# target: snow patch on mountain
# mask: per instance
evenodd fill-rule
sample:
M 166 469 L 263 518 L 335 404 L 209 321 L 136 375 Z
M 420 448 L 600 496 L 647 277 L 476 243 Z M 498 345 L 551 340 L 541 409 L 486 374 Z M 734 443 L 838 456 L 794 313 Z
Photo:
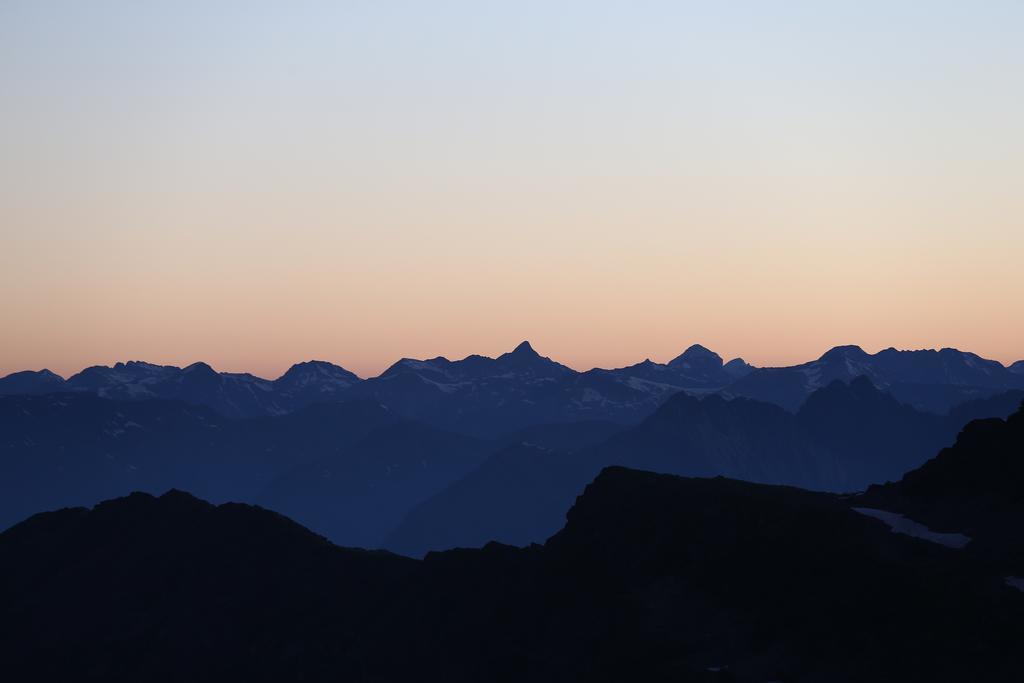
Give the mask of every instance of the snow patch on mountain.
M 870 508 L 858 508 L 853 508 L 853 510 L 863 515 L 877 519 L 889 526 L 892 532 L 910 536 L 955 549 L 963 549 L 971 540 L 967 535 L 956 533 L 941 533 L 932 531 L 922 524 L 909 519 L 902 514 Z

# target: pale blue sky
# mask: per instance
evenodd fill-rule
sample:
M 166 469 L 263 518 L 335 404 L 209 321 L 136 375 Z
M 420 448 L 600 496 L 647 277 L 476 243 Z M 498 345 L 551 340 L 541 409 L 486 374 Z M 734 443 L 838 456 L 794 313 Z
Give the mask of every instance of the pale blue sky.
M 1008 362 L 1024 355 L 1023 297 L 1024 3 L 1020 2 L 62 2 L 1 0 L 0 10 L 0 316 L 7 330 L 0 371 L 47 365 L 61 371 L 130 357 L 181 363 L 201 358 L 223 368 L 273 373 L 299 358 L 324 357 L 368 375 L 400 355 L 497 353 L 530 336 L 538 348 L 581 368 L 671 356 L 693 341 L 764 364 L 800 361 L 838 343 L 904 347 L 961 346 Z

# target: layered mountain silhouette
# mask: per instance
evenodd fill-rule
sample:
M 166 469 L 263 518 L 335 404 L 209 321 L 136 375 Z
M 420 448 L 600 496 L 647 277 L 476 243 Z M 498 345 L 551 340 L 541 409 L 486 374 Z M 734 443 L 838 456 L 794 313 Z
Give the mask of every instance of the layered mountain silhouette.
M 368 547 L 386 546 L 411 554 L 460 545 L 477 545 L 493 540 L 519 544 L 542 540 L 555 531 L 572 500 L 602 467 L 615 464 L 691 476 L 728 476 L 757 482 L 795 485 L 818 490 L 855 490 L 897 478 L 949 443 L 963 423 L 977 417 L 1005 416 L 1019 404 L 1024 392 L 1011 392 L 965 404 L 946 417 L 921 412 L 899 403 L 861 377 L 848 385 L 838 382 L 815 393 L 797 416 L 771 404 L 710 394 L 701 399 L 679 392 L 637 426 L 629 429 L 610 421 L 574 421 L 536 424 L 494 439 L 472 437 L 409 418 L 368 398 L 315 404 L 274 417 L 231 419 L 212 409 L 181 401 L 104 399 L 88 392 L 0 397 L 0 528 L 37 511 L 93 503 L 133 491 L 156 493 L 172 488 L 188 489 L 208 500 L 258 503 L 283 513 L 340 544 Z
M 297 466 L 271 480 L 254 499 L 260 505 L 282 512 L 331 539 L 356 547 L 379 547 L 384 538 L 402 519 L 412 507 L 475 469 L 492 449 L 492 445 L 469 437 L 440 431 L 423 424 L 403 419 L 377 428 L 343 447 L 328 450 L 308 463 Z
M 133 491 L 163 492 L 169 488 L 187 489 L 214 501 L 257 501 L 268 495 L 279 508 L 312 527 L 354 545 L 370 543 L 369 533 L 385 534 L 389 520 L 474 467 L 493 446 L 403 419 L 380 405 L 364 401 L 318 404 L 278 417 L 231 420 L 209 409 L 175 401 L 120 401 L 77 393 L 39 396 L 0 397 L 0 527 L 5 527 L 36 511 L 96 502 Z M 302 481 L 300 490 L 291 486 Z
M 859 377 L 847 385 L 838 380 L 812 394 L 796 416 L 773 404 L 739 398 L 728 401 L 714 394 L 701 399 L 678 393 L 641 424 L 615 435 L 600 445 L 570 453 L 528 446 L 496 453 L 472 473 L 414 508 L 385 544 L 400 553 L 418 556 L 429 550 L 460 546 L 477 547 L 489 539 L 519 545 L 543 541 L 559 527 L 563 512 L 603 466 L 620 465 L 658 472 L 702 477 L 725 476 L 759 483 L 784 484 L 825 491 L 858 491 L 872 484 L 896 480 L 952 442 L 964 424 L 975 417 L 1007 416 L 1020 406 L 1024 392 L 1010 392 L 963 405 L 947 417 L 918 411 L 879 391 L 868 379 Z
M 363 380 L 330 363 L 301 363 L 274 381 L 217 372 L 203 363 L 177 368 L 135 362 L 88 369 L 66 381 L 49 371 L 17 373 L 0 380 L 0 532 L 0 669 L 8 680 L 679 681 L 1017 681 L 1024 664 L 1024 395 L 1018 370 L 953 350 L 867 354 L 855 347 L 835 348 L 817 361 L 792 368 L 754 369 L 695 345 L 668 363 L 578 372 L 542 356 L 526 343 L 497 358 L 402 360 L 379 377 Z
M 422 562 L 384 553 L 341 549 L 274 512 L 239 504 L 212 505 L 175 490 L 158 497 L 138 493 L 99 505 L 36 515 L 0 534 L 0 656 L 12 680 L 282 680 L 717 681 L 1016 680 L 1024 662 L 1024 596 L 1000 565 L 970 547 L 953 548 L 922 533 L 895 533 L 891 524 L 863 510 L 873 492 L 857 498 L 716 478 L 693 479 L 613 467 L 603 469 L 569 508 L 562 528 L 543 544 L 519 549 L 492 543 L 480 549 L 431 553 Z M 1008 420 L 970 424 L 955 446 L 898 484 L 880 489 L 875 502 L 913 496 L 977 502 L 974 508 L 1018 510 L 1021 413 Z M 964 524 L 981 537 L 987 516 Z

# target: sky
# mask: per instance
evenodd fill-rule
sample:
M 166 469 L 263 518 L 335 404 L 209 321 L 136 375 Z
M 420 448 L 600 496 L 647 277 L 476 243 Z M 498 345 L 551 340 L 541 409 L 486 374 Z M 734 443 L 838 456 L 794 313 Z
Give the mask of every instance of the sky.
M 578 369 L 668 360 L 694 342 L 761 366 L 803 362 L 840 343 L 867 349 L 959 347 L 1008 363 L 1024 356 L 1024 2 L 877 2 L 441 1 L 140 2 L 1 0 L 0 19 L 0 373 L 47 367 L 66 376 L 89 365 L 135 359 L 180 365 L 203 359 L 218 369 L 275 377 L 295 361 L 323 358 L 369 377 L 401 357 L 496 355 L 528 338 L 539 351 Z

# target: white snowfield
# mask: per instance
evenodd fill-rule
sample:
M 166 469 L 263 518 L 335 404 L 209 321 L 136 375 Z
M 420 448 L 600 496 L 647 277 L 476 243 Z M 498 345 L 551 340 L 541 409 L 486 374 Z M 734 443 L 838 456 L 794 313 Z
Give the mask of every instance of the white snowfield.
M 1024 592 L 1024 578 L 1012 576 L 1007 576 L 1009 577 L 1005 577 L 1005 583 L 1009 586 L 1018 590 Z
M 924 540 L 955 549 L 962 549 L 971 541 L 970 537 L 959 533 L 944 533 L 934 532 L 923 525 L 897 513 L 869 508 L 852 508 L 859 513 L 880 520 L 889 526 L 893 533 L 899 533 Z

